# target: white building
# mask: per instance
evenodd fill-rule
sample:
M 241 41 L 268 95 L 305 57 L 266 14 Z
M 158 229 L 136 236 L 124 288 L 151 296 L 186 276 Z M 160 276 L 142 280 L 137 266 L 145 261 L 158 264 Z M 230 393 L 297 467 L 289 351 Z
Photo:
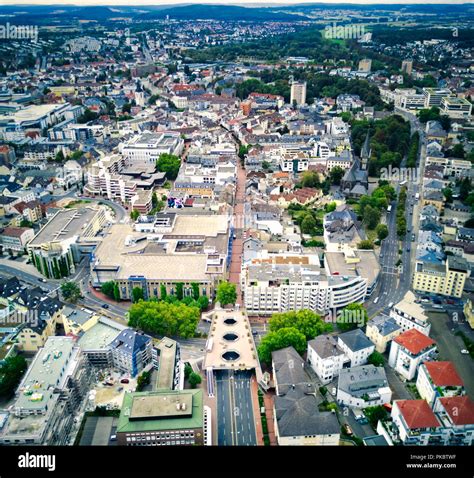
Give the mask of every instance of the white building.
M 258 263 L 256 259 L 242 271 L 242 288 L 244 295 L 245 307 L 250 315 L 270 315 L 276 312 L 303 309 L 309 309 L 315 311 L 325 311 L 341 308 L 351 303 L 357 302 L 362 303 L 367 293 L 367 279 L 357 276 L 330 276 L 315 262 L 311 263 L 309 258 L 307 263 L 303 264 L 299 261 L 292 263 L 272 263 L 264 262 Z
M 385 372 L 384 367 L 376 367 L 373 365 L 365 365 L 341 370 L 339 374 L 336 399 L 339 404 L 357 408 L 362 408 L 390 403 L 392 395 Z
M 389 313 L 390 317 L 394 318 L 396 322 L 401 328 L 403 332 L 411 329 L 415 329 L 427 336 L 428 336 L 432 325 L 428 322 L 428 318 L 423 308 L 419 303 L 415 302 L 416 299 L 414 294 L 410 291 L 408 291 L 400 302 L 393 306 Z
M 67 445 L 73 425 L 74 414 L 79 410 L 83 399 L 87 391 L 91 376 L 85 359 L 72 337 L 49 337 L 44 346 L 37 353 L 18 387 L 14 403 L 9 410 L 5 425 L 0 430 L 0 443 L 7 445 Z
M 410 329 L 397 337 L 392 341 L 391 346 L 388 364 L 407 380 L 412 380 L 416 375 L 418 368 L 422 362 L 432 359 L 436 351 L 436 343 L 430 338 L 415 329 Z
M 119 145 L 119 150 L 124 156 L 128 164 L 139 163 L 155 164 L 161 154 L 170 154 L 179 156 L 183 152 L 184 142 L 179 133 L 173 132 L 146 132 L 132 138 L 128 141 Z
M 345 363 L 349 364 L 349 360 L 340 346 L 339 346 L 335 337 L 330 335 L 321 335 L 308 342 L 307 355 L 307 359 L 308 363 L 317 375 L 323 384 L 331 382 L 339 373 L 339 371 L 343 369 Z
M 441 109 L 442 113 L 453 119 L 459 119 L 468 118 L 472 113 L 472 104 L 468 100 L 464 98 L 450 97 L 443 97 L 441 103 Z
M 345 354 L 349 362 L 349 367 L 354 367 L 366 364 L 368 358 L 375 350 L 375 346 L 359 328 L 343 333 L 338 336 L 338 344 Z
M 464 395 L 464 384 L 452 362 L 444 361 L 430 361 L 421 364 L 418 371 L 418 375 L 416 383 L 417 389 L 421 397 L 427 401 L 432 407 L 438 397 L 448 397 Z

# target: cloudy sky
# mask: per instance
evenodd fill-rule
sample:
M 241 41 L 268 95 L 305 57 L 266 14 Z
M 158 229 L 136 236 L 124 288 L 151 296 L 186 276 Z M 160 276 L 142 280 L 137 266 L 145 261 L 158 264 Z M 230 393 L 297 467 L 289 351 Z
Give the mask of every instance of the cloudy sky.
M 261 7 L 265 5 L 272 6 L 279 4 L 284 5 L 307 3 L 348 3 L 371 4 L 455 4 L 472 3 L 471 1 L 459 0 L 333 0 L 329 1 L 321 0 L 298 0 L 276 1 L 271 0 L 267 2 L 260 0 L 205 0 L 201 1 L 197 0 L 164 0 L 160 1 L 154 0 L 27 0 L 23 1 L 15 0 L 0 0 L 0 5 L 11 5 L 44 4 L 57 5 L 61 4 L 76 5 L 157 5 L 188 4 L 192 3 L 199 4 L 231 4 L 233 5 L 256 4 Z

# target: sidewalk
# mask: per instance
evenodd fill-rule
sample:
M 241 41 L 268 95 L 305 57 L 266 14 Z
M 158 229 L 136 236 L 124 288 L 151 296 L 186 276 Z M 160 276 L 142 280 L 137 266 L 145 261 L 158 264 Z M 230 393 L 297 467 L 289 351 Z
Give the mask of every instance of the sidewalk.
M 260 410 L 258 398 L 258 385 L 254 376 L 251 381 L 251 389 L 252 401 L 255 425 L 257 446 L 264 446 L 262 426 L 260 414 Z
M 253 408 L 255 417 L 257 444 L 260 446 L 264 446 L 262 425 L 258 397 L 258 385 L 255 379 L 252 382 L 252 394 Z M 268 434 L 270 442 L 270 446 L 278 446 L 274 429 L 273 406 L 273 394 L 264 393 L 264 399 L 265 413 L 267 421 Z
M 273 394 L 264 393 L 264 398 L 265 410 L 267 421 L 268 433 L 270 441 L 270 446 L 278 446 L 275 433 L 274 427 L 273 404 Z

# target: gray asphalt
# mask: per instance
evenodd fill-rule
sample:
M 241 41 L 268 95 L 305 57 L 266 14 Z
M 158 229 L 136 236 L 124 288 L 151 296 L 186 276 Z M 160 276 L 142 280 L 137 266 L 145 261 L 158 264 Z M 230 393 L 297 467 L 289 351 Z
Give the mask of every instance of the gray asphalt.
M 257 444 L 254 417 L 252 405 L 251 388 L 252 373 L 244 371 L 224 371 L 215 371 L 216 381 L 218 437 L 218 445 L 229 446 L 253 446 Z
M 370 318 L 380 312 L 389 313 L 388 305 L 393 302 L 395 304 L 402 299 L 411 286 L 416 245 L 416 241 L 412 243 L 411 236 L 413 232 L 417 238 L 418 228 L 419 205 L 415 199 L 416 192 L 421 192 L 421 186 L 417 182 L 410 182 L 406 183 L 407 191 L 406 212 L 407 228 L 407 233 L 402 241 L 399 241 L 396 230 L 396 213 L 397 201 L 392 201 L 392 209 L 387 220 L 389 235 L 382 243 L 381 250 L 382 257 L 380 261 L 381 271 L 378 285 L 365 305 Z M 424 132 L 417 118 L 413 115 L 402 113 L 405 118 L 410 121 L 412 129 L 418 131 L 420 135 L 419 170 L 421 179 L 423 175 L 425 159 L 425 141 Z M 401 271 L 395 266 L 400 256 L 401 262 Z M 397 183 L 395 187 L 398 193 L 401 185 Z M 399 249 L 403 250 L 399 257 Z M 373 302 L 378 298 L 377 305 Z M 406 163 L 404 158 L 402 166 Z

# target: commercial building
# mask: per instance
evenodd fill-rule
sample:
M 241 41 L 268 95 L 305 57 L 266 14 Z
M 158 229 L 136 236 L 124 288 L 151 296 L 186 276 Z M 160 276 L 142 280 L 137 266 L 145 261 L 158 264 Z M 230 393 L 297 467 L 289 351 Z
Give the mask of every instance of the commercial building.
M 163 337 L 161 340 L 154 342 L 152 350 L 152 360 L 153 366 L 157 371 L 157 376 L 154 388 L 158 390 L 162 389 L 177 390 L 182 390 L 184 386 L 184 364 L 180 359 L 180 346 L 178 342 L 167 337 Z
M 441 103 L 441 110 L 444 114 L 453 119 L 466 119 L 470 117 L 472 113 L 472 104 L 468 100 L 464 98 L 452 97 L 443 97 Z
M 348 276 L 330 275 L 320 266 L 317 256 L 286 256 L 277 255 L 268 259 L 253 259 L 242 272 L 242 289 L 244 293 L 244 302 L 249 315 L 270 315 L 276 312 L 303 309 L 310 309 L 314 311 L 327 311 L 344 307 L 350 303 L 363 302 L 367 292 L 367 279 L 359 276 Z
M 364 408 L 371 406 L 382 405 L 391 401 L 392 393 L 383 367 L 376 367 L 373 365 L 364 365 L 341 370 L 339 374 L 336 398 L 338 403 L 349 407 Z
M 416 262 L 412 286 L 414 290 L 447 296 L 461 298 L 466 280 L 470 273 L 470 268 L 468 263 L 465 259 L 458 257 L 451 257 L 443 264 L 439 264 L 420 261 Z
M 184 390 L 180 391 L 164 390 L 158 390 L 151 392 L 127 393 L 125 395 L 117 428 L 117 444 L 124 446 L 182 446 L 203 445 L 204 436 L 203 413 L 203 401 L 202 390 Z
M 199 284 L 199 294 L 212 298 L 218 281 L 225 277 L 230 239 L 230 218 L 225 215 L 212 215 L 200 216 L 171 213 L 163 213 L 153 216 L 142 217 L 135 225 L 135 229 L 129 224 L 114 224 L 93 254 L 90 267 L 93 287 L 99 287 L 110 279 L 118 282 L 121 298 L 129 300 L 134 287 L 141 287 L 145 298 L 160 297 L 164 286 L 167 294 L 176 294 L 176 284 L 183 283 L 183 292 L 185 296 L 193 295 L 192 283 Z
M 131 329 L 123 329 L 118 335 L 109 345 L 112 357 L 112 361 L 115 368 L 125 373 L 129 374 L 133 377 L 137 375 L 148 365 L 152 362 L 152 341 L 151 337 Z
M 75 271 L 75 264 L 80 261 L 81 253 L 79 245 L 81 240 L 87 240 L 91 241 L 102 228 L 106 220 L 105 207 L 83 207 L 78 209 L 72 208 L 58 211 L 28 244 L 27 248 L 32 262 L 41 273 L 49 278 L 57 278 L 66 277 Z
M 132 138 L 126 142 L 119 145 L 119 150 L 123 155 L 128 164 L 132 164 L 137 162 L 155 165 L 160 155 L 165 154 L 179 155 L 183 152 L 184 142 L 179 133 L 175 132 L 145 132 Z
M 393 340 L 391 346 L 388 363 L 393 368 L 401 375 L 408 380 L 412 380 L 416 375 L 418 368 L 423 362 L 431 360 L 436 352 L 436 343 L 430 338 L 415 329 L 410 329 Z
M 46 342 L 43 348 L 38 352 L 17 389 L 15 401 L 8 413 L 7 422 L 0 431 L 0 443 L 11 445 L 64 445 L 68 444 L 73 423 L 74 415 L 79 409 L 83 399 L 88 390 L 90 379 L 89 369 L 80 349 L 71 337 L 50 337 Z
M 424 108 L 430 108 L 434 106 L 440 107 L 443 99 L 454 94 L 448 89 L 442 88 L 423 88 L 423 93 L 425 100 Z

